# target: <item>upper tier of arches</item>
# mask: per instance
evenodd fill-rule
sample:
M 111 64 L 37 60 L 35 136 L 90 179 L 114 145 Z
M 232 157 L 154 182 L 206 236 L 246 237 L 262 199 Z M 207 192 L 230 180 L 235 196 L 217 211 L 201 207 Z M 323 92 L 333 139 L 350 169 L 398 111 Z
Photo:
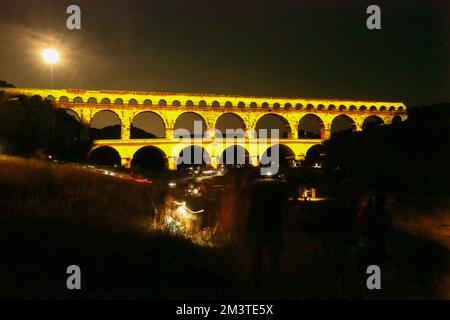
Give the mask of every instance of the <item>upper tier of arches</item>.
M 345 112 L 397 112 L 406 111 L 406 106 L 400 102 L 355 101 L 349 100 L 315 99 L 287 98 L 278 98 L 242 96 L 186 94 L 143 92 L 119 91 L 95 91 L 76 89 L 53 90 L 49 89 L 33 89 L 5 88 L 5 91 L 15 94 L 23 94 L 29 96 L 39 96 L 43 99 L 47 99 L 64 104 L 109 105 L 124 106 L 180 107 L 193 108 L 206 108 L 241 109 L 245 108 L 252 109 L 261 109 L 287 111 L 312 111 Z

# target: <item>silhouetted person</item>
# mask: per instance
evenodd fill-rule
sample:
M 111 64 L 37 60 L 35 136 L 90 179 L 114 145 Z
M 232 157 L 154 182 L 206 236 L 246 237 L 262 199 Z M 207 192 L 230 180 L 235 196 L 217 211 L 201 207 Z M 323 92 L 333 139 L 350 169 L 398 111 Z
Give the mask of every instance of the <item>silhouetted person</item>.
M 268 258 L 269 262 L 268 274 L 264 278 L 270 280 L 269 287 L 273 294 L 279 279 L 280 267 L 280 255 L 284 247 L 284 243 L 282 227 L 282 214 L 285 208 L 285 203 L 287 199 L 287 184 L 279 180 L 257 179 L 251 184 L 250 201 L 250 210 L 246 225 L 246 231 L 245 242 L 251 253 L 252 278 L 255 291 L 260 291 L 263 272 L 264 258 Z
M 360 275 L 365 279 L 365 272 L 368 266 L 373 265 L 382 266 L 386 256 L 386 245 L 387 239 L 390 233 L 392 221 L 390 216 L 384 207 L 386 200 L 384 194 L 377 194 L 374 198 L 369 199 L 360 212 L 358 222 L 358 228 L 360 240 L 360 250 L 358 260 L 358 267 Z
M 237 180 L 235 177 L 231 177 L 228 182 L 226 191 L 221 194 L 218 215 L 219 230 L 228 238 L 233 238 L 236 232 L 237 208 L 236 208 L 239 189 L 238 190 Z

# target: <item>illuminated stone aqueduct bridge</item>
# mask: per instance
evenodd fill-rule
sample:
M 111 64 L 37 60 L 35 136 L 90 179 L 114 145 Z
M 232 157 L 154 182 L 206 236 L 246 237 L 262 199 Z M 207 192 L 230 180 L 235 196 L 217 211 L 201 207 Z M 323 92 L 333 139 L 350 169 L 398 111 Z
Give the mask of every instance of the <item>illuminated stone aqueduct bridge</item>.
M 114 91 L 110 90 L 96 91 L 80 89 L 67 89 L 61 90 L 39 89 L 5 88 L 6 93 L 21 94 L 28 96 L 37 96 L 54 101 L 57 107 L 73 110 L 81 122 L 89 125 L 96 114 L 105 110 L 113 111 L 121 121 L 121 139 L 95 140 L 91 151 L 104 146 L 114 148 L 120 156 L 123 166 L 129 166 L 137 151 L 148 146 L 159 148 L 166 158 L 169 169 L 173 170 L 177 169 L 177 158 L 185 146 L 199 145 L 208 152 L 212 166 L 216 168 L 225 149 L 233 145 L 240 145 L 247 150 L 251 164 L 257 166 L 267 149 L 276 143 L 288 148 L 291 155 L 297 160 L 304 159 L 309 149 L 330 137 L 333 120 L 340 115 L 353 122 L 352 130 L 362 130 L 365 120 L 370 117 L 378 119 L 382 124 L 389 124 L 395 119 L 405 120 L 406 116 L 406 106 L 400 102 L 388 102 L 287 98 L 276 98 L 245 96 L 164 93 L 150 92 Z M 160 117 L 165 127 L 165 137 L 150 139 L 130 139 L 130 128 L 134 118 L 139 114 L 150 111 Z M 214 143 L 214 134 L 208 134 L 216 125 L 221 116 L 230 113 L 239 117 L 246 132 L 245 138 L 228 141 L 219 146 Z M 207 138 L 197 139 L 174 138 L 174 128 L 177 118 L 184 113 L 195 113 L 203 119 Z M 268 140 L 263 143 L 251 133 L 257 126 L 257 121 L 269 113 L 284 121 L 287 135 L 274 142 Z M 301 119 L 307 115 L 312 115 L 319 120 L 321 128 L 320 139 L 300 139 L 298 133 L 301 128 Z

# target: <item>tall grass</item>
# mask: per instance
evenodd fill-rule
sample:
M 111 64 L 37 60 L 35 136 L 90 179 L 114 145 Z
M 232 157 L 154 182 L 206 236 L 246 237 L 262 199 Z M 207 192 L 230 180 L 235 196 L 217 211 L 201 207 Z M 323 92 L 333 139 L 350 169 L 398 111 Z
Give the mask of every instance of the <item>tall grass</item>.
M 226 288 L 217 283 L 228 283 L 232 289 L 234 281 L 227 271 L 221 271 L 223 256 L 209 248 L 198 247 L 185 239 L 164 233 L 152 228 L 155 204 L 163 199 L 164 187 L 155 182 L 151 185 L 122 180 L 113 177 L 87 172 L 77 166 L 52 164 L 33 160 L 1 156 L 0 164 L 0 298 L 153 298 L 208 297 L 211 293 L 218 297 L 230 295 Z M 79 265 L 82 271 L 82 290 L 73 292 L 66 289 L 66 267 L 73 264 Z
M 153 214 L 152 200 L 158 198 L 163 190 L 158 186 L 151 186 L 123 180 L 86 171 L 76 166 L 68 165 L 59 165 L 43 162 L 36 160 L 2 156 L 0 160 L 0 186 L 2 219 L 16 218 L 31 219 L 60 219 L 68 223 L 99 224 L 114 227 L 119 226 L 123 227 L 138 228 L 144 227 Z
M 364 280 L 355 270 L 356 251 L 352 212 L 336 201 L 295 204 L 285 213 L 283 230 L 286 245 L 281 257 L 281 272 L 277 292 L 253 291 L 251 283 L 249 251 L 236 243 L 228 243 L 218 247 L 201 247 L 184 238 L 165 233 L 152 227 L 156 210 L 164 200 L 165 185 L 156 179 L 150 186 L 86 171 L 75 165 L 60 165 L 19 158 L 0 156 L 0 298 L 95 298 L 260 298 L 333 298 L 337 299 L 360 298 L 450 298 L 448 278 L 450 271 L 448 248 L 396 228 L 391 234 L 389 259 L 383 268 L 384 288 L 381 292 L 360 294 L 360 283 Z M 82 290 L 70 292 L 66 287 L 66 267 L 73 264 L 80 266 L 82 273 Z M 235 214 L 242 214 L 238 205 Z

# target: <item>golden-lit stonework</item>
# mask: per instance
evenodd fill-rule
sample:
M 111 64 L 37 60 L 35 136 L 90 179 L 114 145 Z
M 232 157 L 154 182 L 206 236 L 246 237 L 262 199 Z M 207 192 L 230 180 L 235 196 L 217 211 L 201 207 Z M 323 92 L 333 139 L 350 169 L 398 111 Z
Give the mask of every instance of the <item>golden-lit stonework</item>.
M 121 139 L 111 140 L 98 140 L 94 142 L 93 150 L 102 146 L 108 146 L 117 150 L 124 166 L 129 166 L 134 154 L 144 146 L 154 146 L 163 151 L 168 160 L 169 169 L 176 170 L 176 157 L 186 145 L 196 144 L 205 148 L 209 153 L 213 167 L 217 167 L 218 160 L 225 149 L 232 145 L 240 145 L 248 151 L 252 164 L 257 166 L 262 156 L 272 142 L 269 140 L 262 144 L 259 139 L 249 135 L 242 139 L 226 142 L 219 146 L 214 143 L 214 137 L 210 136 L 204 139 L 182 139 L 173 137 L 174 125 L 179 116 L 187 112 L 193 112 L 201 116 L 204 120 L 207 130 L 214 129 L 218 118 L 225 113 L 232 113 L 241 118 L 246 129 L 254 129 L 258 120 L 264 115 L 274 114 L 284 121 L 289 133 L 287 138 L 281 138 L 277 143 L 289 147 L 297 160 L 303 159 L 310 148 L 330 137 L 332 120 L 337 116 L 344 115 L 352 119 L 356 130 L 361 130 L 365 119 L 370 116 L 375 116 L 382 120 L 384 124 L 390 124 L 395 116 L 406 119 L 406 106 L 400 102 L 387 102 L 320 99 L 286 98 L 198 94 L 120 91 L 105 90 L 95 91 L 80 89 L 64 89 L 58 90 L 46 89 L 3 88 L 1 89 L 12 95 L 38 96 L 54 101 L 58 108 L 70 109 L 76 113 L 82 123 L 89 124 L 96 113 L 105 110 L 113 111 L 119 118 L 121 123 Z M 160 116 L 165 126 L 165 138 L 147 139 L 130 139 L 130 126 L 135 116 L 144 111 L 150 111 Z M 322 128 L 321 139 L 298 139 L 299 121 L 307 114 L 313 114 L 320 119 Z

